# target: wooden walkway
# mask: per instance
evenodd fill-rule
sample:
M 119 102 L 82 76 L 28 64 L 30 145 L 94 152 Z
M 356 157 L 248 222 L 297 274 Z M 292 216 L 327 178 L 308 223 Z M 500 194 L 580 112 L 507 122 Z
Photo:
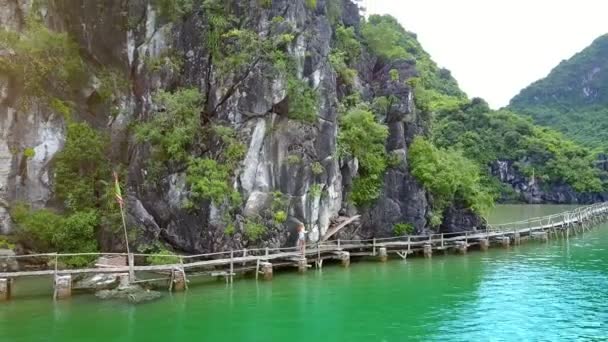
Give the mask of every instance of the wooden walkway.
M 313 265 L 318 268 L 322 267 L 324 260 L 332 259 L 341 261 L 342 265 L 348 266 L 351 256 L 361 256 L 376 257 L 385 262 L 389 253 L 395 254 L 405 259 L 409 254 L 420 253 L 427 257 L 431 257 L 434 251 L 446 251 L 450 249 L 465 253 L 470 246 L 478 246 L 482 251 L 493 245 L 507 246 L 511 244 L 519 244 L 522 239 L 532 239 L 547 240 L 551 237 L 560 237 L 567 238 L 573 234 L 582 232 L 608 219 L 608 202 L 578 208 L 571 211 L 514 222 L 487 226 L 486 230 L 474 230 L 456 233 L 444 234 L 412 235 L 364 240 L 344 240 L 322 241 L 308 247 L 303 254 L 294 247 L 278 248 L 247 249 L 195 255 L 165 255 L 170 263 L 162 265 L 152 265 L 146 264 L 148 257 L 160 255 L 110 253 L 46 254 L 11 256 L 2 256 L 9 261 L 26 259 L 33 260 L 46 260 L 46 264 L 52 265 L 51 269 L 35 270 L 24 270 L 0 273 L 0 293 L 3 280 L 32 276 L 53 276 L 57 277 L 82 274 L 116 273 L 129 275 L 130 282 L 146 282 L 145 276 L 138 280 L 136 275 L 146 272 L 166 274 L 168 279 L 175 281 L 181 279 L 187 284 L 186 277 L 205 275 L 225 277 L 227 282 L 231 282 L 235 274 L 254 270 L 256 278 L 261 274 L 267 279 L 272 278 L 272 267 L 296 267 L 302 272 Z M 128 261 L 125 266 L 116 266 L 72 269 L 59 267 L 62 259 L 76 256 L 105 257 L 121 257 Z

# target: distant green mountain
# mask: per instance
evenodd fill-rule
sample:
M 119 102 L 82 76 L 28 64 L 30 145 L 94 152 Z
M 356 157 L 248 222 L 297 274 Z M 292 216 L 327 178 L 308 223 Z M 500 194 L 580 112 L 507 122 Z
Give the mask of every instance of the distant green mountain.
M 563 61 L 551 71 L 547 77 L 535 82 L 523 90 L 510 101 L 509 109 L 514 111 L 531 116 L 537 124 L 555 128 L 569 137 L 589 146 L 596 147 L 608 147 L 608 33 L 596 39 L 591 45 L 568 60 Z

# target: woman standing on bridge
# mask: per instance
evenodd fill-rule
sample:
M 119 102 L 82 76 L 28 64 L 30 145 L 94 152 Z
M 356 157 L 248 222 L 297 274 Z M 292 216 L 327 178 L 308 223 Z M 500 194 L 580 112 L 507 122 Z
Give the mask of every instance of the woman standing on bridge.
M 307 232 L 303 224 L 300 224 L 297 229 L 298 231 L 298 235 L 297 246 L 303 256 L 305 255 L 306 239 L 305 235 Z

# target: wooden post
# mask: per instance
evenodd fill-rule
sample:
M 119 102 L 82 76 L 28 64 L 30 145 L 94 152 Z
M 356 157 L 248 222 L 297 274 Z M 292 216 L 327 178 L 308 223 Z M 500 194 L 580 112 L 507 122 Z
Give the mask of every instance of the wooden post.
M 317 269 L 321 269 L 322 268 L 321 251 L 321 247 L 319 243 L 317 245 L 317 260 L 316 265 Z
M 263 276 L 263 279 L 267 281 L 272 280 L 273 276 L 273 267 L 271 263 L 267 262 L 263 262 L 262 264 L 261 262 L 261 272 Z
M 339 252 L 339 254 L 338 256 L 341 262 L 341 265 L 346 268 L 347 267 L 349 267 L 350 263 L 350 254 L 351 253 L 347 252 L 342 251 L 344 252 Z
M 173 284 L 174 282 L 172 289 L 176 292 L 180 292 L 185 290 L 186 288 L 186 280 L 185 273 L 183 269 L 174 268 L 172 271 L 173 275 L 172 276 Z
M 71 297 L 72 287 L 72 279 L 71 275 L 56 275 L 54 281 L 54 299 L 65 299 Z
M 479 242 L 480 250 L 485 251 L 487 251 L 489 247 L 489 240 L 487 239 L 479 239 Z
M 432 258 L 433 251 L 432 248 L 432 244 L 426 243 L 423 247 L 423 253 L 425 258 Z
M 441 247 L 444 248 L 444 235 L 442 232 L 441 237 Z
M 54 266 L 55 275 L 54 273 L 55 278 L 57 276 L 58 268 L 58 255 L 59 254 L 55 253 Z
M 255 276 L 257 282 L 259 276 L 260 270 L 260 261 L 258 258 L 256 261 L 256 265 Z
M 519 245 L 521 242 L 521 237 L 519 232 L 514 232 L 513 237 L 513 244 L 515 245 Z
M 465 245 L 468 245 L 468 232 L 465 232 Z
M 461 241 L 456 241 L 457 251 L 461 254 L 466 254 L 467 252 L 468 246 L 467 242 Z
M 376 238 L 373 238 L 373 245 L 372 256 L 375 256 L 376 254 Z
M 387 248 L 385 247 L 382 247 L 378 248 L 378 257 L 380 262 L 386 262 L 388 259 Z
M 128 257 L 129 275 L 129 280 L 130 282 L 134 282 L 135 281 L 134 262 L 134 256 L 132 253 L 128 253 Z
M 11 295 L 11 280 L 6 278 L 1 278 L 0 281 L 0 302 L 9 300 Z
M 234 252 L 232 249 L 230 252 L 230 276 L 229 274 L 230 279 L 230 283 L 233 283 L 234 267 L 233 261 L 234 257 Z
M 341 243 L 339 238 L 337 241 L 337 245 L 338 249 L 341 249 Z
M 408 248 L 407 252 L 408 250 L 408 255 L 411 251 L 411 238 L 408 234 L 407 244 L 408 242 L 407 246 Z
M 307 271 L 308 267 L 308 263 L 306 258 L 304 257 L 303 257 L 299 259 L 297 264 L 298 268 L 298 270 L 300 273 L 304 273 Z
M 265 255 L 267 259 L 269 255 L 269 249 L 267 246 L 265 249 Z

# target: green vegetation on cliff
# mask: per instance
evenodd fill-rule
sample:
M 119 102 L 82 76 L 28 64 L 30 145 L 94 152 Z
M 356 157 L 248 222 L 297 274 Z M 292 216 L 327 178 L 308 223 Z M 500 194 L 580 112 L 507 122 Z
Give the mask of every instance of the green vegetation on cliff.
M 550 72 L 547 77 L 535 82 L 523 90 L 511 100 L 509 108 L 517 112 L 531 116 L 536 123 L 554 128 L 562 132 L 568 137 L 589 146 L 607 148 L 608 144 L 608 124 L 605 119 L 608 115 L 608 35 L 603 35 L 595 40 L 591 45 L 568 60 L 562 62 Z
M 417 137 L 410 146 L 408 155 L 412 173 L 433 195 L 433 215 L 431 219 L 431 226 L 438 226 L 442 221 L 442 212 L 453 203 L 463 204 L 481 214 L 493 205 L 493 198 L 482 185 L 479 165 L 464 157 L 460 151 L 452 149 L 441 149 L 436 147 L 430 142 L 421 137 Z
M 437 146 L 462 150 L 465 156 L 486 167 L 497 160 L 513 160 L 517 169 L 527 176 L 533 176 L 550 184 L 569 184 L 578 192 L 591 192 L 603 190 L 599 170 L 593 166 L 594 156 L 592 151 L 565 138 L 559 133 L 553 130 L 536 126 L 530 120 L 506 110 L 492 111 L 483 100 L 474 99 L 471 103 L 464 105 L 457 111 L 440 115 L 434 127 L 433 137 Z
M 21 242 L 39 252 L 57 252 L 72 253 L 97 251 L 96 232 L 101 228 L 109 232 L 117 232 L 121 228 L 119 209 L 114 197 L 109 161 L 106 156 L 107 140 L 97 131 L 85 123 L 68 122 L 66 141 L 63 151 L 59 152 L 54 161 L 55 178 L 54 178 L 56 197 L 62 201 L 65 211 L 61 213 L 46 209 L 34 210 L 23 204 L 17 204 L 12 207 L 11 216 L 17 225 L 18 233 Z M 81 266 L 91 261 L 90 258 L 73 257 L 62 261 L 72 266 Z
M 452 109 L 460 103 L 466 101 L 466 96 L 448 70 L 439 68 L 419 43 L 415 34 L 405 30 L 394 17 L 387 15 L 371 15 L 368 20 L 363 26 L 361 31 L 366 45 L 374 54 L 386 61 L 392 61 L 400 59 L 414 62 L 418 73 L 418 77 L 409 81 L 415 90 L 417 107 L 424 111 L 435 111 Z
M 376 122 L 375 118 L 373 113 L 365 108 L 357 107 L 348 111 L 341 119 L 338 140 L 340 148 L 339 152 L 343 156 L 355 157 L 359 162 L 359 175 L 354 181 L 353 188 L 351 192 L 351 201 L 360 206 L 368 204 L 378 198 L 380 194 L 381 187 L 383 183 L 383 174 L 387 167 L 387 153 L 384 145 L 388 134 L 388 130 L 386 126 Z
M 191 199 L 183 204 L 187 207 L 193 207 L 195 200 L 211 200 L 217 205 L 223 204 L 226 200 L 232 205 L 239 205 L 241 200 L 239 193 L 233 189 L 230 179 L 245 153 L 245 146 L 236 138 L 233 128 L 216 124 L 202 126 L 200 119 L 202 96 L 197 89 L 184 88 L 171 93 L 163 91 L 159 91 L 154 98 L 157 108 L 148 122 L 139 123 L 136 127 L 136 136 L 140 142 L 149 144 L 152 157 L 148 162 L 149 179 L 154 182 L 162 175 L 173 169 L 186 167 L 186 180 L 191 190 Z M 207 150 L 212 142 L 220 152 L 213 154 L 202 155 L 201 151 Z
M 87 79 L 86 67 L 80 56 L 78 45 L 70 39 L 66 33 L 59 33 L 50 30 L 37 20 L 28 17 L 26 29 L 20 33 L 0 29 L 0 49 L 8 52 L 0 55 L 0 73 L 6 74 L 15 79 L 22 93 L 20 97 L 21 107 L 27 107 L 32 104 L 34 100 L 39 101 L 43 100 L 48 104 L 67 106 L 67 100 L 83 87 Z
M 435 114 L 451 112 L 468 101 L 466 96 L 459 88 L 449 71 L 438 67 L 420 45 L 415 34 L 408 32 L 391 16 L 372 15 L 361 29 L 364 43 L 383 63 L 393 63 L 399 60 L 404 60 L 414 63 L 418 76 L 405 81 L 414 89 L 416 106 L 420 114 L 424 115 L 426 125 L 432 126 Z M 470 207 L 480 213 L 493 204 L 493 197 L 483 188 L 480 165 L 465 157 L 462 152 L 456 149 L 442 149 L 435 147 L 430 140 L 419 137 L 410 145 L 408 162 L 411 172 L 432 195 L 433 213 L 431 220 L 431 226 L 438 226 L 441 222 L 444 210 L 454 203 Z M 386 98 L 376 98 L 373 107 L 377 112 L 385 112 L 390 99 Z M 399 70 L 392 69 L 389 73 L 392 81 L 399 81 Z M 386 158 L 383 158 L 384 164 L 372 163 L 383 167 L 378 169 L 381 175 L 386 167 Z M 363 185 L 377 185 L 363 177 Z M 380 160 L 380 154 L 375 151 L 376 158 Z M 373 186 L 362 186 L 364 190 Z M 363 146 L 367 147 L 371 144 L 366 142 Z M 357 141 L 365 141 L 358 137 Z M 365 128 L 366 134 L 370 130 Z

